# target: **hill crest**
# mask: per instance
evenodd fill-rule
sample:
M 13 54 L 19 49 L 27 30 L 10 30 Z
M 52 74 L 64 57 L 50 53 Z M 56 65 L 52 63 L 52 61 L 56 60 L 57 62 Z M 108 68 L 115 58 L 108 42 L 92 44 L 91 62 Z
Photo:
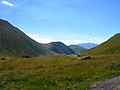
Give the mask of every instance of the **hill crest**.
M 84 53 L 93 54 L 109 54 L 120 53 L 120 33 L 118 33 L 116 34 L 105 42 L 96 47 L 89 50 Z

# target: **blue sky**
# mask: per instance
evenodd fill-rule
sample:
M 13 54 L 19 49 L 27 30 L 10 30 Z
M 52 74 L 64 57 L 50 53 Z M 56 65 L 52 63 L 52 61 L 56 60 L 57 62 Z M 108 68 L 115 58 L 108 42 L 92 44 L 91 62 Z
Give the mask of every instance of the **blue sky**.
M 100 43 L 106 40 L 115 34 L 119 32 L 120 32 L 120 0 L 0 0 L 0 18 L 3 19 L 7 20 L 12 24 L 17 27 L 28 35 L 32 38 L 39 42 L 44 43 L 50 42 L 53 41 L 61 41 L 68 45 L 71 44 L 85 43 L 87 42 Z

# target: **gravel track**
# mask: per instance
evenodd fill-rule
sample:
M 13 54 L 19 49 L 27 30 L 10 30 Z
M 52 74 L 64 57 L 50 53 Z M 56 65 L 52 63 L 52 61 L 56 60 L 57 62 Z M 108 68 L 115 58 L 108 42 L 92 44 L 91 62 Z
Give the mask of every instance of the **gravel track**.
M 91 86 L 90 90 L 120 90 L 120 76 L 118 77 L 116 77 L 109 80 L 107 80 L 103 82 L 96 84 L 95 84 Z

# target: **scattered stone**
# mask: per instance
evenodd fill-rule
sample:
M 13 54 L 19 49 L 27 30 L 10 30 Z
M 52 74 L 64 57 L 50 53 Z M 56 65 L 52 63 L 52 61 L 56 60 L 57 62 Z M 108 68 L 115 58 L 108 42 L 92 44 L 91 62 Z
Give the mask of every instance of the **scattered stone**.
M 23 55 L 22 58 L 32 58 L 28 55 Z
M 91 56 L 84 56 L 79 60 L 90 60 L 91 58 Z
M 0 60 L 13 60 L 18 58 L 13 58 L 7 57 L 4 57 L 0 58 Z
M 116 77 L 102 82 L 92 85 L 89 90 L 120 90 L 120 76 L 118 77 Z
M 85 55 L 79 54 L 75 54 L 79 57 L 83 57 Z
M 75 58 L 79 60 L 89 60 L 93 58 L 91 56 L 87 56 L 80 54 L 72 54 L 67 56 L 74 58 Z
M 1 58 L 1 60 L 6 60 L 6 58 Z

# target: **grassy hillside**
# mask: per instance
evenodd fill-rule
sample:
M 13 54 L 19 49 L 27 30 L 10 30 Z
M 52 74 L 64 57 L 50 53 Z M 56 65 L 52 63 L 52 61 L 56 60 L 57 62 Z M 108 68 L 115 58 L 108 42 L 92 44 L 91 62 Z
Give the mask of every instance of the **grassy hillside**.
M 84 48 L 77 45 L 70 45 L 69 47 L 76 53 L 80 53 L 85 51 L 88 50 Z
M 71 48 L 60 42 L 52 42 L 47 44 L 46 43 L 46 47 L 50 50 L 58 54 L 75 54 L 73 50 Z
M 62 43 L 51 43 L 46 45 L 39 43 L 35 41 L 29 37 L 24 33 L 17 28 L 12 25 L 7 21 L 3 20 L 0 19 L 0 56 L 18 56 L 27 55 L 34 56 L 47 55 L 62 54 L 73 54 L 74 52 L 68 47 Z
M 114 54 L 110 55 L 93 56 L 91 57 L 95 58 L 87 61 L 80 61 L 74 58 L 70 58 L 66 56 L 50 56 L 42 57 L 27 59 L 20 59 L 0 61 L 0 90 L 44 90 L 84 90 L 88 89 L 90 85 L 98 81 L 101 81 L 110 78 L 120 75 L 120 56 L 119 54 L 113 55 Z
M 38 43 L 30 38 L 24 33 L 17 28 L 13 26 L 8 22 L 3 20 L 0 20 L 0 43 L 2 51 L 1 50 L 0 55 L 5 55 L 22 56 L 23 54 L 27 54 L 32 56 L 45 55 L 51 54 L 51 52 L 45 48 L 42 44 Z
M 119 33 L 115 35 L 105 42 L 98 46 L 94 48 L 87 51 L 86 53 L 89 54 L 109 54 L 116 53 L 120 53 L 120 33 Z

